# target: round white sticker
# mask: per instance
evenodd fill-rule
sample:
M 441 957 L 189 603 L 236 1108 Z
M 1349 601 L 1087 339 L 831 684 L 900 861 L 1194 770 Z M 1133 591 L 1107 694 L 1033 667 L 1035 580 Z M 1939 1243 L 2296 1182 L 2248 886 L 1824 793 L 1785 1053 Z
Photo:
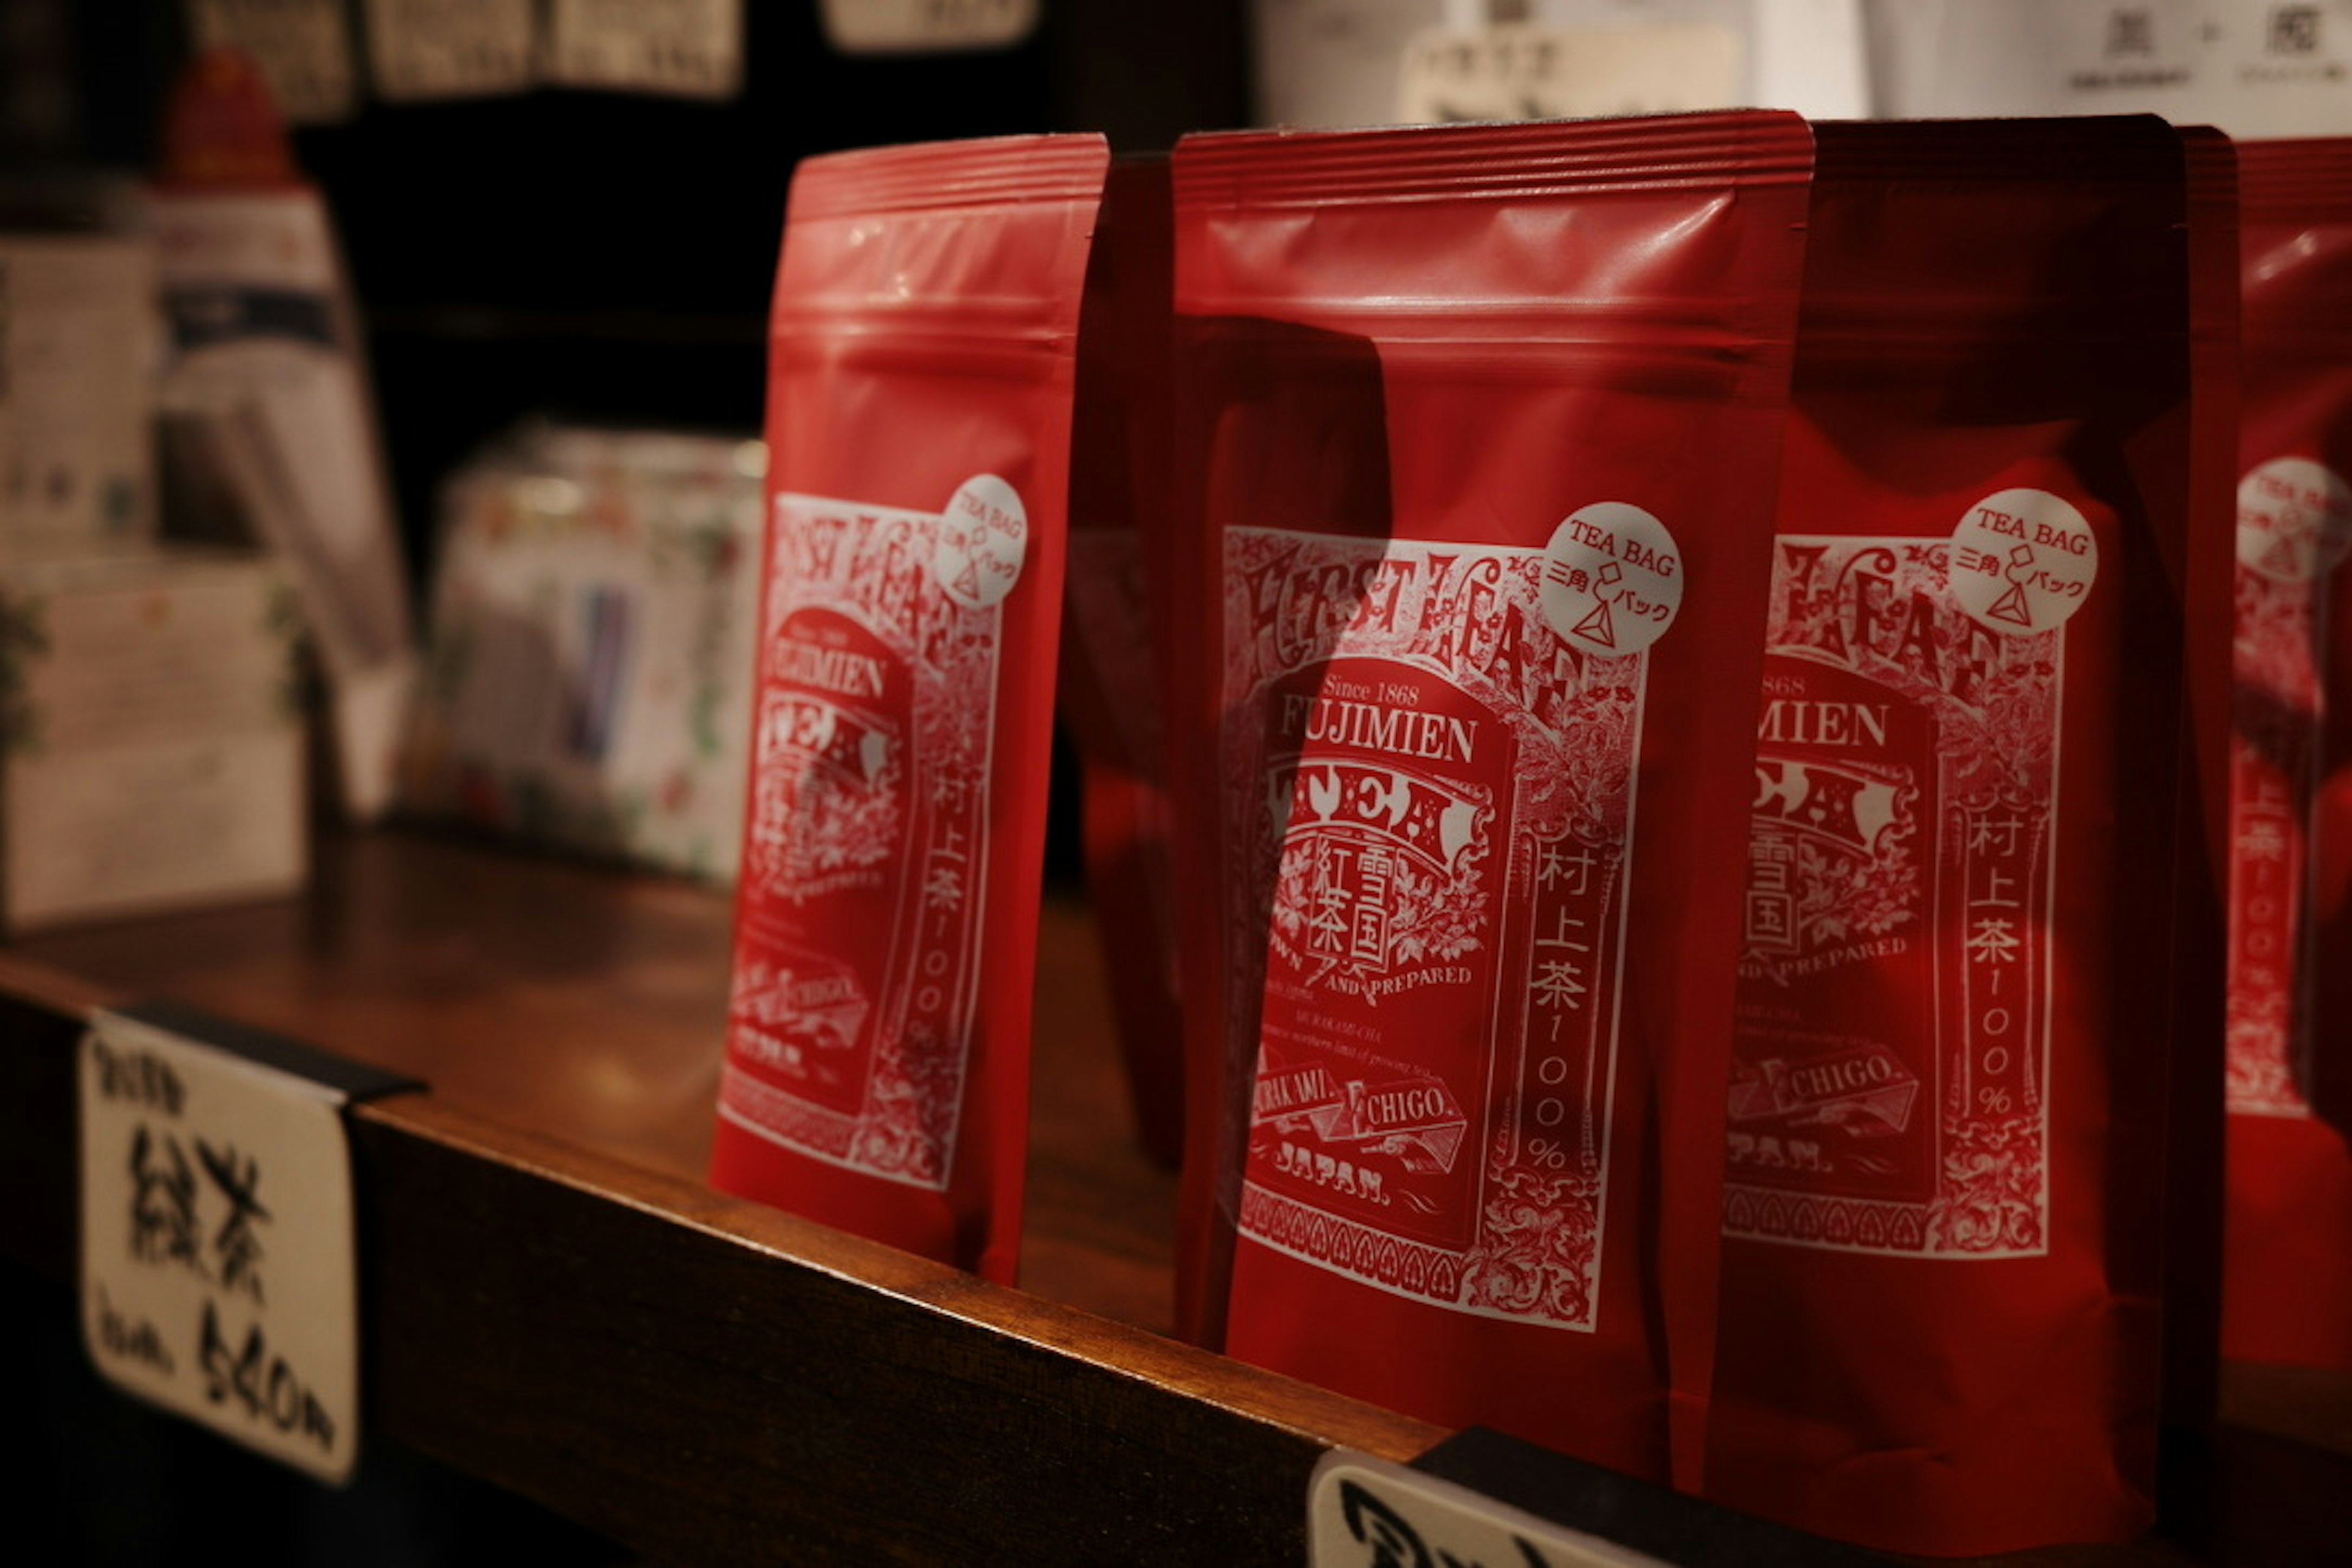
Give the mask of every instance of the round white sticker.
M 2284 458 L 2264 462 L 2245 474 L 2237 490 L 2237 555 L 2242 565 L 2273 581 L 2290 584 L 2310 582 L 2333 571 L 2343 561 L 2352 542 L 2352 487 L 2327 468 L 2305 458 Z
M 1579 646 L 1605 656 L 1629 655 L 1645 648 L 1665 632 L 1676 616 L 1683 593 L 1682 562 L 1673 536 L 1655 516 L 1630 503 L 1605 501 L 1584 506 L 1559 523 L 1549 540 L 1541 575 L 1540 602 L 1544 616 L 1559 633 Z
M 968 608 L 983 609 L 1001 602 L 1019 580 L 1025 555 L 1027 529 L 1024 507 L 1013 487 L 997 476 L 982 473 L 964 481 L 955 492 L 942 514 L 933 561 L 934 574 L 950 597 Z
M 2082 607 L 2097 576 L 2098 560 L 2095 534 L 2081 511 L 2064 499 L 2039 489 L 2019 488 L 1994 493 L 1970 507 L 1954 531 L 1948 563 L 1948 582 L 1954 599 L 1966 614 L 1989 629 L 2009 636 L 2032 636 L 2055 629 Z

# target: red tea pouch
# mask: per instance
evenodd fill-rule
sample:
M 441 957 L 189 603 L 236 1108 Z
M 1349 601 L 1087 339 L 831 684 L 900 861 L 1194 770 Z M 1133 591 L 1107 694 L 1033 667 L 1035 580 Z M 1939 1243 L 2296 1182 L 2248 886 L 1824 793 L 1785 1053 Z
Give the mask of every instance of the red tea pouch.
M 2219 694 L 2219 616 L 2187 606 L 2227 578 L 2195 567 L 2188 185 L 2179 134 L 2152 119 L 1822 125 L 1791 411 L 1774 541 L 1727 1136 L 1722 1331 L 1707 1489 L 1734 1506 L 1888 1551 L 1974 1555 L 2069 1540 L 2128 1538 L 2149 1523 L 2160 1398 L 2167 1179 L 2183 1194 L 2213 1173 L 2168 1159 L 2170 1041 L 2219 1029 L 2218 910 L 2189 733 L 2186 627 L 2204 623 Z
M 1203 828 L 1182 862 L 1192 1057 L 1183 1258 L 1186 1319 L 1236 1355 L 1438 1423 L 1489 1425 L 1622 1469 L 1695 1484 L 1712 1347 L 1722 1115 L 1741 859 L 1769 522 L 1811 138 L 1792 114 L 1750 111 L 1634 120 L 1189 138 L 1176 150 L 1180 456 L 1197 486 L 1190 565 L 1175 574 L 1202 654 L 1180 683 L 1179 819 Z
M 2242 468 L 2237 513 L 2237 689 L 2228 1056 L 2228 1198 L 2225 1237 L 2224 1352 L 2233 1357 L 2352 1369 L 2352 1152 L 2347 1147 L 2347 1026 L 2352 1026 L 2352 732 L 2339 695 L 2352 688 L 2352 573 L 2341 570 L 2352 536 L 2352 139 L 2242 143 L 2244 346 Z
M 2168 1427 L 2200 1433 L 2216 1415 L 2221 1363 L 2224 1137 L 2223 1071 L 2227 1010 L 2228 947 L 2234 705 L 2232 595 L 2214 587 L 2233 575 L 2241 386 L 2240 194 L 2236 144 L 2217 128 L 2180 126 L 2187 179 L 2192 424 L 2186 535 L 2161 534 L 2158 542 L 2182 552 L 2166 569 L 2180 605 L 2191 786 L 2179 791 L 2176 834 L 2183 893 L 2169 964 L 2184 980 L 2169 1039 L 2164 1217 L 2164 1421 Z
M 1182 1042 L 1176 977 L 1171 828 L 1157 647 L 1164 639 L 1146 580 L 1166 548 L 1170 512 L 1168 462 L 1171 262 L 1169 173 L 1166 158 L 1124 160 L 1113 165 L 1089 261 L 1081 330 L 1071 494 L 1066 641 L 1059 702 L 1081 768 L 1081 843 L 1088 898 L 1095 916 L 1141 1145 L 1157 1163 L 1174 1169 L 1181 1154 Z
M 1009 1281 L 1015 1269 L 1025 1141 L 1029 1032 L 1067 497 L 1076 330 L 1087 249 L 1108 158 L 1097 136 L 1053 136 L 897 147 L 807 159 L 793 179 L 773 309 L 769 410 L 768 525 L 753 742 L 728 1034 L 712 1164 L 714 1184 Z

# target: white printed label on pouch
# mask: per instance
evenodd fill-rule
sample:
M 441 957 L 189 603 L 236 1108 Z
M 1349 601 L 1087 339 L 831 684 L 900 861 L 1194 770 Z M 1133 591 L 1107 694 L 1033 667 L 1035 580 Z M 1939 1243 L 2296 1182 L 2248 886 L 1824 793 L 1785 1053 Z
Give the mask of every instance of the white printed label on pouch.
M 1017 44 L 1035 30 L 1039 13 L 1038 0 L 823 0 L 822 17 L 826 37 L 835 48 L 845 53 L 893 53 L 997 48 Z
M 1004 621 L 991 564 L 1012 489 L 984 475 L 956 492 L 965 519 L 801 494 L 777 495 L 769 538 L 754 729 L 755 761 L 740 879 L 736 963 L 719 1114 L 749 1133 L 814 1158 L 910 1185 L 943 1191 L 952 1167 L 985 952 L 992 772 Z
M 2352 541 L 2352 486 L 2322 464 L 2302 458 L 2279 458 L 2262 463 L 2243 476 L 2237 493 L 2237 552 L 2241 564 L 2281 584 L 2310 583 L 2331 573 L 2341 563 Z
M 1583 605 L 1564 628 L 1542 601 L 1561 557 L 1538 549 L 1234 528 L 1226 534 L 1223 574 L 1225 740 L 1218 783 L 1227 831 L 1242 863 L 1225 889 L 1231 963 L 1265 973 L 1263 997 L 1234 996 L 1226 1027 L 1256 1049 L 1239 1231 L 1249 1241 L 1386 1291 L 1455 1311 L 1582 1333 L 1598 1327 L 1626 919 L 1636 847 L 1633 816 L 1649 656 L 1633 637 L 1605 652 L 1572 626 L 1589 616 L 1600 572 L 1627 556 L 1591 545 Z M 1601 537 L 1664 548 L 1664 533 L 1627 524 L 1635 509 L 1599 507 Z M 1524 1030 L 1463 1028 L 1466 1018 L 1524 1018 Z
M 2238 489 L 2233 705 L 2226 1104 L 2231 1114 L 2308 1119 L 2315 1035 L 2304 999 L 2319 959 L 2319 908 L 2312 874 L 2323 794 L 2327 711 L 2326 679 L 2327 578 L 2342 563 L 2352 537 L 2352 493 L 2340 476 L 2308 458 L 2282 457 L 2260 463 L 2244 475 Z
M 2040 1256 L 2048 1249 L 2048 1097 L 2058 858 L 2054 830 L 2066 638 L 2054 616 L 2033 636 L 1961 600 L 1946 563 L 1959 548 L 1937 537 L 1785 535 L 1774 540 L 1727 1118 L 1726 1233 L 1829 1250 L 1975 1259 Z
M 85 1343 L 98 1370 L 116 1385 L 319 1478 L 337 1484 L 349 1478 L 358 1449 L 358 1341 L 351 1176 L 342 1121 L 343 1090 L 129 1016 L 100 1012 L 80 1046 L 81 1300 Z
M 1674 539 L 1660 520 L 1643 509 L 1622 502 L 1600 502 L 1581 508 L 1559 523 L 1547 546 L 1540 600 L 1544 616 L 1557 631 L 1585 650 L 1607 657 L 1633 653 L 1649 647 L 1672 626 L 1684 593 L 1683 564 Z
M 1578 28 L 1511 23 L 1478 28 L 1433 27 L 1415 35 L 1405 49 L 1399 91 L 1399 119 L 1412 122 L 1448 122 L 1692 110 L 1725 107 L 1741 100 L 1746 71 L 1739 34 L 1722 26 L 1670 25 Z
M 1398 1565 L 1481 1564 L 1495 1568 L 1664 1568 L 1658 1559 L 1591 1535 L 1548 1521 L 1463 1486 L 1352 1450 L 1338 1447 L 1326 1454 L 1310 1475 L 1307 1505 L 1308 1568 L 1384 1568 Z
M 529 89 L 535 79 L 536 35 L 531 0 L 366 0 L 372 79 L 376 91 L 387 100 L 416 100 L 517 92 Z
M 2059 626 L 2081 609 L 2096 580 L 2099 564 L 2095 535 L 2081 510 L 2059 496 L 2030 487 L 1997 492 L 1970 507 L 1953 531 L 1947 577 L 1953 601 L 1979 626 L 2009 637 L 2036 636 Z
M 356 109 L 357 89 L 352 44 L 342 0 L 188 0 L 190 35 L 198 49 L 232 48 L 253 59 L 278 109 L 290 123 L 316 123 L 347 119 Z
M 551 81 L 575 87 L 596 87 L 706 98 L 730 98 L 740 89 L 742 61 L 742 0 L 552 0 L 546 73 Z

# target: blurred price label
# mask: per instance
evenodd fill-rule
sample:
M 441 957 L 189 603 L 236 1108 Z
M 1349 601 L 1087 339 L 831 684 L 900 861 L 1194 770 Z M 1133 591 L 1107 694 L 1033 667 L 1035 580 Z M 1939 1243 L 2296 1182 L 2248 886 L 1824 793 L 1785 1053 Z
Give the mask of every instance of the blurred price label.
M 81 1300 L 85 1344 L 97 1369 L 117 1386 L 331 1483 L 347 1479 L 357 1458 L 359 1362 L 352 1188 L 341 1109 L 350 1099 L 404 1086 L 404 1080 L 166 1004 L 95 1016 L 79 1050 Z
M 892 53 L 996 48 L 1016 44 L 1034 31 L 1038 17 L 1038 0 L 824 0 L 822 13 L 825 32 L 834 47 L 845 53 Z
M 290 123 L 316 123 L 347 119 L 356 109 L 357 88 L 351 37 L 342 0 L 187 0 L 188 26 L 198 48 L 233 48 L 254 60 L 280 111 Z
M 535 80 L 535 31 L 531 0 L 366 0 L 367 30 L 373 86 L 386 100 L 405 100 L 519 92 L 529 89 Z
M 1399 117 L 1413 123 L 1683 111 L 1731 106 L 1741 97 L 1745 66 L 1742 40 L 1731 28 L 1696 24 L 1583 29 L 1516 23 L 1478 28 L 1433 27 L 1416 35 L 1406 47 L 1402 74 Z
M 1666 1568 L 1655 1558 L 1537 1518 L 1464 1487 L 1352 1450 L 1334 1449 L 1323 1458 L 1309 1479 L 1307 1503 L 1308 1568 Z
M 560 84 L 708 98 L 730 98 L 741 89 L 742 0 L 554 0 L 551 14 L 546 78 Z

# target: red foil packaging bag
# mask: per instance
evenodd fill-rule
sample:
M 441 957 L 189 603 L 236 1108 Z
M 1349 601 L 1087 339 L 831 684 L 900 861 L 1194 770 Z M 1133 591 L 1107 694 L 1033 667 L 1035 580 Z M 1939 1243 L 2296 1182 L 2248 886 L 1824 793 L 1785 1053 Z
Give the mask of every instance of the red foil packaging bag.
M 1113 165 L 1089 261 L 1081 329 L 1072 479 L 1066 643 L 1058 702 L 1081 770 L 1081 850 L 1140 1143 L 1155 1163 L 1173 1170 L 1181 1158 L 1182 1054 L 1174 923 L 1172 822 L 1165 755 L 1161 609 L 1146 585 L 1168 547 L 1171 249 L 1168 161 L 1125 158 Z
M 2229 1122 L 2223 1347 L 2231 1357 L 2352 1369 L 2352 1155 L 2346 1140 L 2352 1010 L 2352 726 L 2342 718 L 2342 693 L 2352 689 L 2352 574 L 2341 569 L 2352 534 L 2352 140 L 2333 139 L 2242 144 L 2244 364 L 2237 542 L 2237 693 L 2227 1092 Z
M 2210 1095 L 2168 1107 L 2181 1051 L 2210 1052 L 2220 1026 L 2219 902 L 2209 835 L 2220 816 L 2194 765 L 2191 683 L 2201 679 L 2218 748 L 2225 567 L 2189 526 L 2198 476 L 2216 513 L 2218 471 L 2192 407 L 2192 369 L 2226 372 L 2227 290 L 2217 336 L 2192 322 L 2189 189 L 2179 134 L 2152 119 L 1822 125 L 1773 557 L 1728 1114 L 1722 1328 L 1707 1489 L 1730 1505 L 1886 1551 L 1975 1555 L 2064 1541 L 2129 1538 L 2149 1524 L 2164 1378 L 2168 1210 L 2213 1206 Z
M 1084 271 L 1108 156 L 1097 136 L 1053 136 L 896 147 L 806 159 L 793 179 L 773 310 L 768 424 L 769 506 L 751 788 L 739 889 L 733 979 L 712 1165 L 715 1185 L 1007 1281 L 1015 1273 L 1027 1113 L 1028 1044 L 1066 530 L 1076 338 Z
M 1191 1026 L 1180 1317 L 1234 1355 L 1438 1423 L 1489 1425 L 1629 1471 L 1696 1484 L 1712 1346 L 1727 1048 L 1741 860 L 1768 543 L 1811 138 L 1794 115 L 1749 111 L 1633 120 L 1188 138 L 1176 151 L 1180 451 L 1196 535 L 1171 576 L 1196 658 L 1178 674 L 1177 781 Z
M 2191 411 L 2189 525 L 2178 582 L 2197 586 L 2180 593 L 2193 787 L 2181 791 L 2181 902 L 2173 963 L 2189 980 L 2170 1039 L 2164 1251 L 2165 1420 L 2168 1427 L 2199 1432 L 2217 1415 L 2221 1359 L 2225 1112 L 2221 1084 L 2225 1064 L 2235 709 L 2233 596 L 2211 586 L 2232 579 L 2235 569 L 2234 518 L 2241 417 L 2241 203 L 2237 144 L 2215 127 L 2179 127 L 2189 192 Z

